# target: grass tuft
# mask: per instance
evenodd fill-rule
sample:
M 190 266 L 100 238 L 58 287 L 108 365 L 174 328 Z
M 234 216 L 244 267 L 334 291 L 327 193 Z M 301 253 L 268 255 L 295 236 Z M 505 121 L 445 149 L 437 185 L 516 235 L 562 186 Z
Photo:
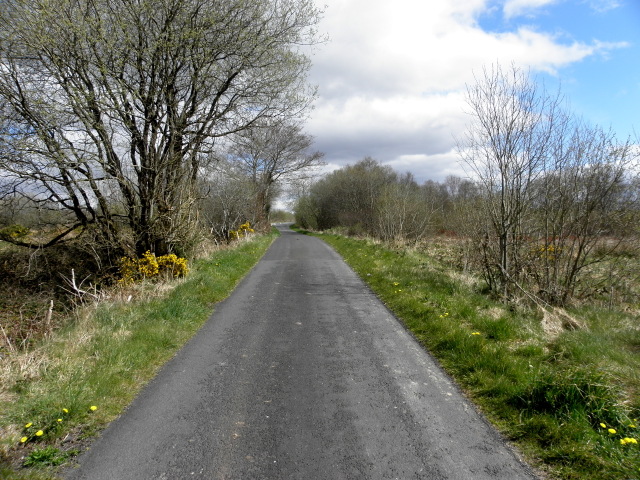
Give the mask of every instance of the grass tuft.
M 77 451 L 62 451 L 57 448 L 50 446 L 32 450 L 27 456 L 23 464 L 24 467 L 60 466 L 70 457 L 78 453 Z
M 613 379 L 604 373 L 600 372 L 588 367 L 582 367 L 563 370 L 548 368 L 537 374 L 514 404 L 523 411 L 530 415 L 539 413 L 552 415 L 559 420 L 586 420 L 594 429 L 602 422 L 621 431 L 624 425 L 631 423 L 628 412 L 620 403 L 621 393 L 614 385 Z

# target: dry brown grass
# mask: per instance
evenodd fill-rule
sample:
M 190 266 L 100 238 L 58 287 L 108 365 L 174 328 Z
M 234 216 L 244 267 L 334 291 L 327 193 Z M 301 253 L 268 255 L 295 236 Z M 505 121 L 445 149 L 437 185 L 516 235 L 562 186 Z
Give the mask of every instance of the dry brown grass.
M 557 307 L 543 309 L 543 318 L 541 322 L 543 330 L 547 336 L 551 339 L 555 338 L 565 331 L 570 331 L 588 328 L 585 323 L 568 314 L 564 309 Z

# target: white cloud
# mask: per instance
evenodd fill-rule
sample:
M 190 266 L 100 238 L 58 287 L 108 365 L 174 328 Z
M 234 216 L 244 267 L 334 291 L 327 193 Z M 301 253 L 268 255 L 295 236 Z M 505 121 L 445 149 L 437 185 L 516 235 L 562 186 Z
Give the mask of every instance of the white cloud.
M 433 177 L 429 172 L 444 172 L 457 167 L 447 167 L 451 160 L 455 136 L 460 136 L 465 125 L 464 102 L 465 84 L 473 82 L 473 72 L 479 73 L 483 67 L 494 63 L 515 64 L 536 71 L 554 74 L 564 67 L 620 45 L 594 42 L 590 44 L 563 41 L 552 34 L 522 26 L 507 32 L 498 33 L 483 31 L 477 20 L 482 13 L 488 11 L 490 0 L 467 0 L 463 2 L 411 0 L 329 0 L 322 27 L 332 40 L 315 54 L 311 80 L 319 86 L 320 97 L 307 128 L 316 138 L 316 147 L 325 152 L 327 161 L 336 164 L 352 163 L 368 155 L 393 165 L 419 167 L 421 175 L 414 171 L 419 180 Z M 504 5 L 512 13 L 547 4 L 551 0 L 510 0 Z
M 327 157 L 346 162 L 352 162 L 366 156 L 371 156 L 382 161 L 391 161 L 400 154 L 413 154 L 436 153 L 448 149 L 453 141 L 452 132 L 461 129 L 465 119 L 463 108 L 463 96 L 460 92 L 445 94 L 415 95 L 375 97 L 355 96 L 347 99 L 321 100 L 308 126 L 309 130 L 316 136 L 316 146 L 327 153 Z
M 550 4 L 557 3 L 558 0 L 507 0 L 504 5 L 504 13 L 506 18 L 511 18 L 530 13 L 537 9 Z
M 593 10 L 599 13 L 604 13 L 622 6 L 621 2 L 617 0 L 587 0 L 587 2 Z

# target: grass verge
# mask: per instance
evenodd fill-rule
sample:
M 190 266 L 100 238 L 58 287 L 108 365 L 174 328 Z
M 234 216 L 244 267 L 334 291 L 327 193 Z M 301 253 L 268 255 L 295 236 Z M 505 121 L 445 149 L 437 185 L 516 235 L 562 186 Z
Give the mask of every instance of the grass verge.
M 451 269 L 423 252 L 390 249 L 370 241 L 325 234 L 319 236 L 332 246 L 369 285 L 415 336 L 440 362 L 495 425 L 516 444 L 533 465 L 553 478 L 605 480 L 640 479 L 640 398 L 640 322 L 637 313 L 585 307 L 562 313 L 578 319 L 583 327 L 572 330 L 544 328 L 561 313 L 535 311 L 522 307 L 509 309 L 482 294 L 480 282 Z
M 190 275 L 162 294 L 157 285 L 144 285 L 138 299 L 128 302 L 104 302 L 77 312 L 75 320 L 29 352 L 12 355 L 1 360 L 0 383 L 0 478 L 10 480 L 55 478 L 55 468 L 86 445 L 89 438 L 118 416 L 163 364 L 173 356 L 210 316 L 215 304 L 230 294 L 242 277 L 254 266 L 277 236 L 276 232 L 238 243 L 234 248 L 217 251 L 210 258 L 193 262 Z

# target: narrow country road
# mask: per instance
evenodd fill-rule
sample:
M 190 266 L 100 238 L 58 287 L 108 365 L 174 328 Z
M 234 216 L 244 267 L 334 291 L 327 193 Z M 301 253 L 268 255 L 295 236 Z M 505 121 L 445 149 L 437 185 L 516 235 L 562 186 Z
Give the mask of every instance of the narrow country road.
M 327 479 L 497 479 L 514 480 L 535 478 L 461 395 L 457 388 L 332 249 L 319 239 L 298 234 L 281 225 L 282 235 L 228 299 L 218 305 L 210 320 L 144 390 L 122 417 L 111 424 L 88 452 L 80 456 L 80 466 L 66 472 L 66 478 L 95 480 L 196 479 Z

